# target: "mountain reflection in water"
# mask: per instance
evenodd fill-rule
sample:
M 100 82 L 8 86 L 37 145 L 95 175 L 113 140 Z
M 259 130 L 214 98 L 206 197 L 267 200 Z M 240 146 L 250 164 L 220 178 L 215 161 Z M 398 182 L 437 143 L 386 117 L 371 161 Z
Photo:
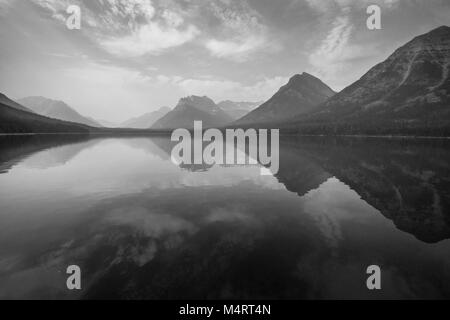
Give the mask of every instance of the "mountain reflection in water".
M 0 137 L 0 298 L 59 298 L 63 299 L 120 298 L 170 299 L 175 298 L 274 298 L 298 299 L 353 298 L 450 298 L 450 211 L 449 142 L 442 140 L 388 139 L 367 138 L 280 137 L 280 168 L 276 176 L 260 176 L 260 166 L 175 166 L 170 159 L 172 144 L 167 137 L 104 137 L 56 136 Z M 75 292 L 66 290 L 66 266 L 78 264 L 82 270 L 82 290 Z M 366 267 L 373 264 L 380 265 L 382 272 L 382 291 L 368 291 L 366 287 Z

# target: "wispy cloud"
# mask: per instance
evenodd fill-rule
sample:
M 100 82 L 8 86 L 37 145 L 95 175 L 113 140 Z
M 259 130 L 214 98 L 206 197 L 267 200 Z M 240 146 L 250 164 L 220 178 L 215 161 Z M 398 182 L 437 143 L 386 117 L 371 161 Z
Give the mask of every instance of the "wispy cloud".
M 225 58 L 241 62 L 248 60 L 254 53 L 260 50 L 272 49 L 276 48 L 273 42 L 269 40 L 266 27 L 261 22 L 261 18 L 257 12 L 249 7 L 245 1 L 238 2 L 226 1 L 219 1 L 211 6 L 211 10 L 215 18 L 221 22 L 221 29 L 218 35 L 209 39 L 205 42 L 205 46 L 214 57 Z
M 250 58 L 250 55 L 257 50 L 265 46 L 267 40 L 262 36 L 247 35 L 249 36 L 240 37 L 230 40 L 220 40 L 212 39 L 206 42 L 206 48 L 210 51 L 212 55 L 222 58 L 228 58 L 237 61 L 245 61 Z
M 101 40 L 101 45 L 109 52 L 116 55 L 126 57 L 141 56 L 145 54 L 160 54 L 166 49 L 180 46 L 194 39 L 200 32 L 195 26 L 190 26 L 183 30 L 179 30 L 176 28 L 169 26 L 165 27 L 157 23 L 150 23 L 140 27 L 129 35 L 117 38 L 112 37 L 105 40 Z
M 347 10 L 351 8 L 364 8 L 371 4 L 375 4 L 380 6 L 384 8 L 392 8 L 398 5 L 402 0 L 305 0 L 308 5 L 312 8 L 323 13 L 326 12 L 334 13 L 336 9 L 337 10 L 343 10 L 341 9 Z
M 357 27 L 354 23 L 352 14 L 355 12 L 365 14 L 365 8 L 371 4 L 376 4 L 385 9 L 392 9 L 402 0 L 335 0 L 323 1 L 305 0 L 311 9 L 319 13 L 325 29 L 328 29 L 323 38 L 318 44 L 310 53 L 308 57 L 308 61 L 312 67 L 312 71 L 329 84 L 334 85 L 338 89 L 342 88 L 341 82 L 348 82 L 347 76 L 345 71 L 350 69 L 352 62 L 358 59 L 368 58 L 376 54 L 376 48 L 370 44 L 361 44 L 354 41 L 353 37 Z
M 261 101 L 266 100 L 271 96 L 283 85 L 287 83 L 288 78 L 282 77 L 265 78 L 251 84 L 246 85 L 237 81 L 225 80 L 213 78 L 185 78 L 177 76 L 179 77 L 159 77 L 160 83 L 169 83 L 174 86 L 178 87 L 182 95 L 207 95 L 216 101 L 227 100 L 229 99 L 237 101 Z
M 338 75 L 338 73 L 342 71 L 346 60 L 350 58 L 350 54 L 354 53 L 348 48 L 349 42 L 353 29 L 353 27 L 348 17 L 341 16 L 334 21 L 332 29 L 329 32 L 326 37 L 320 44 L 309 56 L 309 62 L 313 67 L 315 72 L 322 78 L 328 80 Z
M 109 53 L 122 57 L 131 57 L 149 54 L 160 54 L 167 49 L 180 46 L 194 39 L 200 32 L 196 26 L 185 22 L 184 18 L 178 13 L 169 9 L 155 6 L 151 0 L 99 0 L 94 7 L 83 1 L 75 2 L 82 7 L 82 32 Z M 57 1 L 53 0 L 32 0 L 44 9 L 50 12 L 54 19 L 65 22 L 65 10 L 71 1 L 65 0 Z
M 125 1 L 115 1 L 111 9 L 114 15 L 128 20 L 128 28 L 123 36 L 110 36 L 104 39 L 100 39 L 101 46 L 111 53 L 116 55 L 128 57 L 139 56 L 147 54 L 151 54 L 155 55 L 160 54 L 167 49 L 177 47 L 193 40 L 200 32 L 198 28 L 192 24 L 186 23 L 184 18 L 178 13 L 166 8 L 155 8 L 150 0 L 141 0 Z

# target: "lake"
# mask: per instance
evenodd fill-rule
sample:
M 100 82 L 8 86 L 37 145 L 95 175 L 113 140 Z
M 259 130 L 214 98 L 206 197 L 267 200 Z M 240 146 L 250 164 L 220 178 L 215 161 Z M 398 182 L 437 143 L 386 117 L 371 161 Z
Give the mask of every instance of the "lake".
M 419 139 L 280 137 L 280 169 L 275 175 L 261 176 L 261 165 L 174 165 L 170 156 L 173 145 L 167 137 L 118 137 L 56 136 L 0 136 L 0 298 L 5 299 L 290 299 L 383 299 L 450 298 L 450 142 L 445 140 Z M 66 267 L 77 264 L 82 269 L 82 290 L 68 291 Z M 381 266 L 382 290 L 368 290 L 366 268 L 371 265 Z

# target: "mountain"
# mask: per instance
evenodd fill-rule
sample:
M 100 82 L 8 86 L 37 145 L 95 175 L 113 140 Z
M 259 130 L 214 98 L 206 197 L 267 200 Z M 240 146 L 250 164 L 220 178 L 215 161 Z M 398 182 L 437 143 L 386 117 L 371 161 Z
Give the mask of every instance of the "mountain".
M 186 128 L 190 129 L 193 128 L 194 121 L 203 121 L 203 128 L 212 127 L 220 127 L 232 121 L 232 118 L 228 115 L 209 98 L 205 96 L 201 97 L 197 96 L 191 96 L 180 99 L 176 107 L 155 123 L 152 127 L 154 129 L 165 129 Z
M 0 102 L 0 133 L 89 133 L 93 128 L 80 124 L 67 122 L 60 120 L 50 118 L 33 113 L 16 109 Z
M 27 108 L 12 100 L 5 95 L 0 93 L 0 103 L 7 106 L 20 110 L 28 112 L 33 112 L 33 111 Z
M 128 128 L 143 129 L 147 129 L 153 126 L 153 124 L 164 116 L 172 110 L 168 107 L 162 107 L 156 111 L 147 113 L 139 117 L 133 118 L 126 121 L 120 124 L 120 127 Z
M 248 124 L 269 123 L 289 119 L 294 116 L 306 113 L 311 111 L 318 105 L 322 103 L 336 93 L 319 79 L 307 73 L 294 75 L 285 86 L 281 87 L 277 93 L 265 103 L 242 118 L 236 121 L 235 124 Z
M 240 119 L 241 118 L 253 110 L 257 107 L 263 103 L 261 102 L 235 102 L 233 101 L 228 100 L 220 102 L 217 105 L 234 120 Z
M 18 101 L 36 113 L 44 116 L 61 120 L 83 124 L 90 126 L 97 127 L 101 127 L 101 125 L 95 121 L 89 118 L 83 116 L 69 106 L 65 103 L 61 101 L 52 100 L 47 98 L 41 97 L 28 97 L 18 100 Z
M 445 130 L 450 134 L 450 80 L 449 76 L 450 60 L 450 27 L 444 26 L 417 37 L 397 50 L 383 62 L 370 69 L 363 77 L 318 107 L 316 111 L 299 117 L 293 122 L 294 126 L 301 129 L 319 126 L 321 132 L 328 130 L 335 132 L 381 133 L 398 132 L 417 132 L 425 134 L 435 131 L 439 134 L 439 130 Z

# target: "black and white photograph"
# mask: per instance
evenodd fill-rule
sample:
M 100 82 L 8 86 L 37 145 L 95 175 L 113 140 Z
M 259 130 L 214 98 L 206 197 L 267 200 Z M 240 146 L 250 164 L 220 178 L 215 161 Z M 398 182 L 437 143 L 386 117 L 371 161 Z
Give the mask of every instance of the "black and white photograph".
M 166 311 L 179 319 L 272 316 L 277 313 L 276 302 L 321 300 L 450 300 L 450 0 L 0 0 L 0 300 L 144 300 L 152 303 L 178 301 Z

